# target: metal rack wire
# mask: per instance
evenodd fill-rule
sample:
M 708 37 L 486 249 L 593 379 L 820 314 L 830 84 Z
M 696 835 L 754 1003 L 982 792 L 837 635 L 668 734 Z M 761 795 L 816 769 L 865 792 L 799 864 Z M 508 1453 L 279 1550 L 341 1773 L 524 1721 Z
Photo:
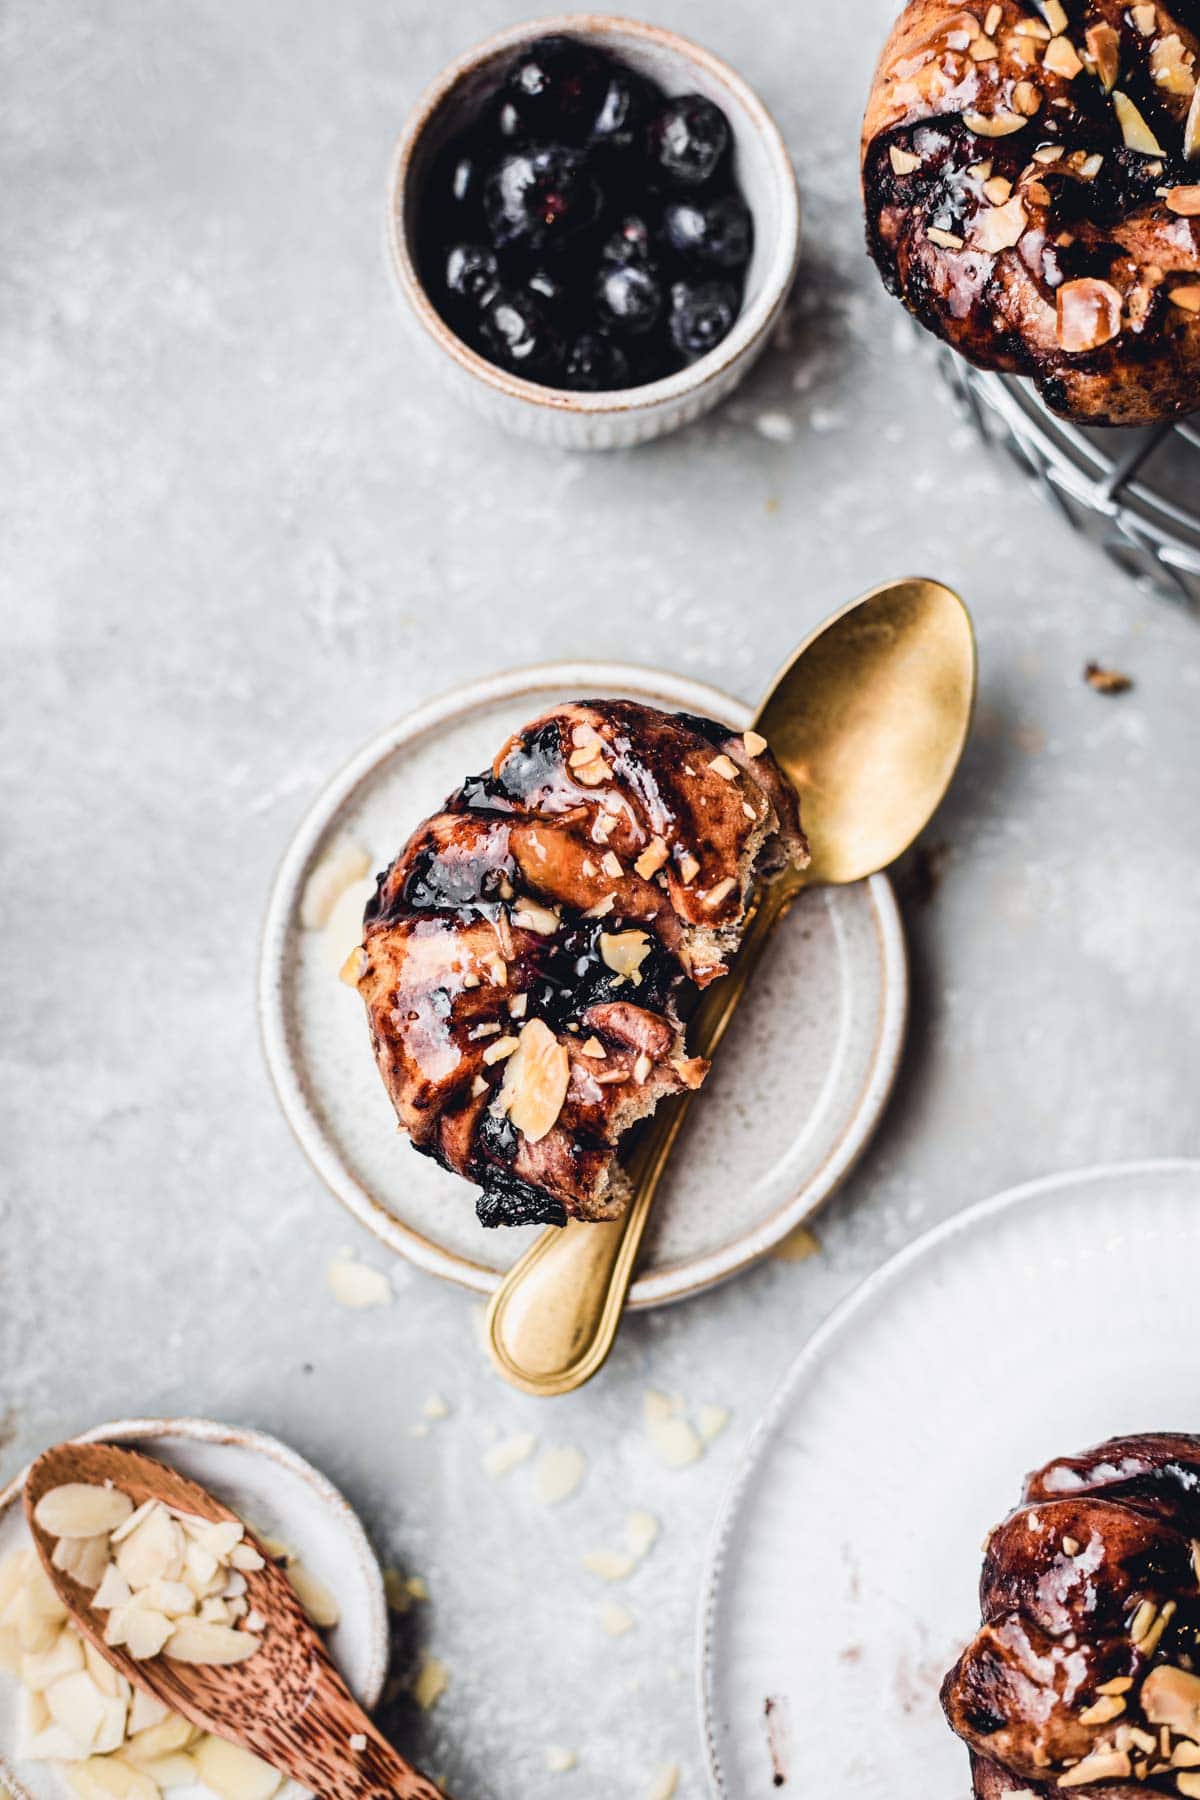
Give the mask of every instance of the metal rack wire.
M 1176 424 L 1141 430 L 1082 429 L 1057 418 L 1043 405 L 1031 383 L 979 371 L 948 349 L 939 347 L 940 368 L 960 404 L 988 442 L 1004 446 L 1069 522 L 1103 548 L 1129 573 L 1149 580 L 1174 599 L 1200 610 L 1200 414 Z

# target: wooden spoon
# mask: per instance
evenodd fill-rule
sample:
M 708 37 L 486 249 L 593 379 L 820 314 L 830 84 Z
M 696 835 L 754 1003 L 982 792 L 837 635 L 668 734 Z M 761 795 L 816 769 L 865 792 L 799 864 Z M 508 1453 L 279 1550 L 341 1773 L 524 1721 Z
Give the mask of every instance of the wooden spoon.
M 66 1442 L 46 1452 L 32 1465 L 24 1489 L 24 1511 L 45 1571 L 78 1628 L 115 1669 L 200 1729 L 239 1744 L 320 1796 L 341 1796 L 348 1800 L 446 1800 L 442 1791 L 410 1765 L 381 1734 L 349 1692 L 281 1569 L 263 1550 L 265 1568 L 245 1574 L 249 1606 L 268 1621 L 260 1651 L 240 1663 L 221 1667 L 180 1662 L 163 1655 L 140 1661 L 103 1640 L 108 1616 L 92 1607 L 92 1593 L 51 1562 L 57 1540 L 37 1525 L 34 1511 L 46 1491 L 70 1483 L 111 1484 L 128 1495 L 136 1507 L 150 1499 L 213 1522 L 233 1520 L 237 1516 L 204 1489 L 166 1465 L 140 1453 L 104 1444 Z M 352 1750 L 350 1738 L 365 1737 L 365 1749 Z

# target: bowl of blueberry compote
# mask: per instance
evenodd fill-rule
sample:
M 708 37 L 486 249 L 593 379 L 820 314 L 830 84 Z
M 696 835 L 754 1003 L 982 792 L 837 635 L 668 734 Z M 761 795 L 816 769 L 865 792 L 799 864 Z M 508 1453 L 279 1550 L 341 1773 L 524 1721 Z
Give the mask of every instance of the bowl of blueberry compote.
M 766 344 L 794 278 L 801 230 L 794 171 L 777 127 L 754 92 L 718 58 L 665 29 L 588 13 L 540 21 L 495 36 L 444 71 L 420 103 L 397 148 L 389 196 L 388 233 L 394 273 L 421 335 L 461 394 L 496 421 L 532 438 L 579 448 L 623 447 L 661 435 L 709 410 L 737 384 Z

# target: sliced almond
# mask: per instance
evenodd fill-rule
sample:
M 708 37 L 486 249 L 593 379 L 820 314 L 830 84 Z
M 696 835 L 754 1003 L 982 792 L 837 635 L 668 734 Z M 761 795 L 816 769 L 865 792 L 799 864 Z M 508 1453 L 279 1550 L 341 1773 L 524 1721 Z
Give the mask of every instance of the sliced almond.
M 894 173 L 898 176 L 904 177 L 914 173 L 922 166 L 920 157 L 896 145 L 892 145 L 889 149 L 889 159 Z
M 72 1629 L 62 1630 L 55 1644 L 47 1651 L 22 1656 L 19 1667 L 20 1677 L 26 1689 L 35 1694 L 42 1692 L 64 1676 L 82 1670 L 85 1664 L 82 1642 Z
M 519 1046 L 519 1039 L 512 1034 L 495 1039 L 483 1052 L 483 1061 L 487 1066 L 492 1066 L 513 1056 Z
M 1016 245 L 1020 240 L 1028 224 L 1028 218 L 1021 195 L 1015 195 L 1004 204 L 995 206 L 979 214 L 972 225 L 972 243 L 987 254 L 997 254 Z
M 524 1025 L 514 1053 L 507 1059 L 504 1080 L 497 1104 L 519 1131 L 532 1143 L 540 1142 L 552 1129 L 562 1109 L 570 1081 L 570 1065 L 567 1051 L 543 1020 L 533 1019 Z
M 1086 45 L 1094 63 L 1096 75 L 1107 93 L 1115 87 L 1120 71 L 1120 36 L 1111 24 L 1102 23 L 1088 27 L 1085 36 Z
M 1069 29 L 1069 20 L 1061 0 L 1036 0 L 1039 10 L 1053 34 L 1062 34 Z
M 736 888 L 737 884 L 735 877 L 727 877 L 709 890 L 704 897 L 704 904 L 707 909 L 712 910 L 720 906 Z
M 287 1577 L 302 1606 L 312 1623 L 322 1629 L 332 1629 L 339 1621 L 340 1611 L 336 1597 L 328 1586 L 302 1564 L 297 1563 L 287 1570 Z
M 1197 85 L 1194 62 L 1178 33 L 1169 33 L 1154 44 L 1150 54 L 1150 67 L 1155 84 L 1165 92 L 1191 98 Z
M 1068 81 L 1072 80 L 1082 72 L 1083 68 L 1082 60 L 1069 38 L 1064 35 L 1060 35 L 1053 38 L 1043 53 L 1043 66 Z
M 650 942 L 646 932 L 638 930 L 631 930 L 618 933 L 599 933 L 599 946 L 601 957 L 606 966 L 616 974 L 633 978 L 636 984 L 641 982 L 640 969 L 650 952 Z
M 97 1588 L 108 1565 L 108 1537 L 106 1533 L 90 1538 L 59 1538 L 52 1554 L 53 1566 L 68 1574 L 82 1586 L 90 1590 Z
M 1178 286 L 1170 290 L 1168 297 L 1172 304 L 1192 314 L 1200 314 L 1200 283 Z
M 1165 194 L 1165 203 L 1170 211 L 1180 216 L 1189 217 L 1200 217 L 1200 184 L 1174 186 Z
M 597 1037 L 592 1035 L 579 1046 L 580 1054 L 592 1060 L 604 1060 L 607 1053 L 603 1044 Z
M 738 770 L 736 765 L 727 754 L 722 753 L 712 759 L 708 764 L 709 769 L 720 776 L 725 780 L 731 782 L 737 779 Z
M 1115 1750 L 1094 1751 L 1060 1776 L 1057 1782 L 1059 1788 L 1068 1789 L 1102 1781 L 1128 1778 L 1132 1772 L 1131 1760 L 1127 1752 Z
M 222 1666 L 236 1664 L 254 1655 L 261 1646 L 261 1640 L 253 1634 L 192 1618 L 177 1622 L 166 1642 L 165 1653 L 169 1659 L 190 1663 Z
M 1027 126 L 1029 118 L 1022 114 L 1001 109 L 990 116 L 971 110 L 964 112 L 962 121 L 972 133 L 981 137 L 995 139 L 1015 134 Z
M 1057 337 L 1062 348 L 1072 354 L 1085 354 L 1116 338 L 1121 332 L 1122 301 L 1119 292 L 1109 283 L 1093 278 L 1081 278 L 1064 284 L 1057 292 Z
M 699 873 L 701 865 L 693 854 L 685 852 L 680 859 L 679 870 L 681 880 L 686 885 L 690 885 Z
M 1159 1665 L 1151 1670 L 1141 1687 L 1139 1701 L 1142 1711 L 1151 1723 L 1166 1726 L 1179 1735 L 1200 1741 L 1200 1676 L 1170 1665 Z
M 663 838 L 655 836 L 634 862 L 635 872 L 644 879 L 648 880 L 664 866 L 669 858 L 669 849 Z
M 558 912 L 525 897 L 512 909 L 511 918 L 513 924 L 523 929 L 531 930 L 540 935 L 555 935 L 561 922 Z
M 133 1501 L 118 1489 L 82 1483 L 69 1483 L 49 1490 L 41 1497 L 34 1511 L 35 1522 L 43 1530 L 56 1538 L 90 1538 L 115 1530 L 134 1512 Z
M 176 1580 L 182 1575 L 186 1550 L 186 1542 L 181 1528 L 164 1507 L 155 1506 L 117 1549 L 115 1560 L 118 1568 L 135 1591 L 158 1579 Z
M 201 1782 L 223 1800 L 269 1800 L 281 1785 L 282 1775 L 270 1765 L 241 1747 L 211 1735 L 204 1735 L 195 1749 L 195 1762 Z
M 143 1661 L 158 1655 L 175 1629 L 176 1621 L 159 1611 L 134 1603 L 125 1609 L 125 1647 L 136 1661 Z
M 1161 144 L 1135 103 L 1122 90 L 1114 89 L 1111 98 L 1126 147 L 1138 154 L 1159 157 L 1166 154 Z
M 1149 3 L 1140 3 L 1132 6 L 1130 10 L 1134 23 L 1142 36 L 1149 38 L 1154 36 L 1158 28 L 1158 15 L 1156 5 Z

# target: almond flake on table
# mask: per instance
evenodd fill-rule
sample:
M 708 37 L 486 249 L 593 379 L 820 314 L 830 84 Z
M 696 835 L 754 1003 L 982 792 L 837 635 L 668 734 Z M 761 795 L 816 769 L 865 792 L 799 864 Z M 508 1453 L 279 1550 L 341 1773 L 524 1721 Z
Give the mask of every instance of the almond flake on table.
M 424 1418 L 431 1421 L 441 1421 L 450 1416 L 450 1407 L 441 1395 L 434 1393 L 425 1400 L 422 1410 Z
M 677 1794 L 680 1770 L 677 1764 L 669 1764 L 660 1770 L 647 1796 L 647 1800 L 671 1800 Z
M 483 1465 L 486 1473 L 494 1480 L 502 1479 L 530 1457 L 536 1447 L 536 1437 L 531 1433 L 518 1433 L 506 1439 L 502 1439 L 490 1446 L 483 1456 Z
M 340 895 L 330 912 L 321 934 L 321 953 L 330 976 L 341 977 L 346 960 L 362 946 L 364 913 L 367 903 L 376 893 L 376 883 L 372 877 L 350 884 Z
M 686 1418 L 680 1416 L 681 1408 L 668 1397 L 654 1390 L 648 1390 L 644 1397 L 643 1412 L 646 1434 L 661 1460 L 669 1467 L 679 1469 L 695 1463 L 703 1454 L 703 1445 L 695 1430 Z
M 370 870 L 370 859 L 366 852 L 351 844 L 344 844 L 332 850 L 313 868 L 305 884 L 300 903 L 300 921 L 305 930 L 318 930 L 325 927 L 336 904 L 347 888 L 365 878 Z
M 285 1570 L 286 1577 L 309 1620 L 320 1629 L 331 1629 L 339 1623 L 340 1613 L 337 1599 L 327 1585 L 300 1563 L 296 1563 Z
M 558 1746 L 548 1746 L 545 1752 L 545 1765 L 549 1773 L 566 1773 L 575 1769 L 579 1763 L 577 1753 L 570 1749 Z
M 605 1581 L 616 1582 L 627 1579 L 633 1572 L 636 1566 L 636 1559 L 632 1553 L 601 1549 L 585 1552 L 582 1559 L 584 1568 L 590 1573 Z
M 546 1450 L 539 1459 L 535 1472 L 534 1487 L 536 1498 L 546 1505 L 557 1505 L 571 1497 L 581 1485 L 586 1469 L 586 1458 L 580 1450 L 570 1446 L 561 1446 Z
M 633 1630 L 636 1622 L 631 1612 L 613 1600 L 608 1600 L 601 1606 L 600 1621 L 602 1629 L 609 1637 L 620 1637 Z
M 640 1561 L 646 1556 L 657 1540 L 660 1529 L 658 1521 L 652 1514 L 644 1510 L 637 1510 L 628 1515 L 625 1526 L 626 1541 L 632 1554 Z
M 450 1683 L 451 1671 L 448 1665 L 433 1655 L 425 1652 L 410 1685 L 411 1696 L 421 1711 L 428 1712 L 434 1708 L 445 1693 Z
M 327 1275 L 329 1286 L 337 1303 L 351 1310 L 361 1310 L 390 1305 L 394 1299 L 394 1291 L 386 1274 L 355 1259 L 352 1253 L 343 1252 L 328 1265 Z
M 705 1445 L 714 1441 L 727 1427 L 731 1415 L 729 1409 L 713 1405 L 704 1405 L 698 1409 L 696 1417 L 696 1426 L 700 1436 Z

